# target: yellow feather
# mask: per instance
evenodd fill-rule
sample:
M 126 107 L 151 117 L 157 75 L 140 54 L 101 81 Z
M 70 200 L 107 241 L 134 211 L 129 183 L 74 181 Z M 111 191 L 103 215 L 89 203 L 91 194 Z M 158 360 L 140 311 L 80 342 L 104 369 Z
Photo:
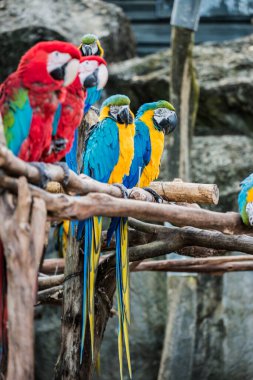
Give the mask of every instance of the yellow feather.
M 142 121 L 146 124 L 149 130 L 150 135 L 151 149 L 151 158 L 149 163 L 144 169 L 141 176 L 139 186 L 142 187 L 149 186 L 150 182 L 158 178 L 160 169 L 160 162 L 164 147 L 164 133 L 154 128 L 153 121 L 152 119 L 154 114 L 154 110 L 146 111 L 140 119 Z
M 253 202 L 253 188 L 252 188 L 248 191 L 247 196 L 247 202 Z
M 118 352 L 120 371 L 120 376 L 121 380 L 123 380 L 123 335 L 122 322 L 120 309 L 119 294 L 118 295 L 119 291 L 117 288 L 118 309 L 118 318 L 119 322 L 118 341 Z
M 91 250 L 90 262 L 89 279 L 89 296 L 88 309 L 90 328 L 91 345 L 92 359 L 94 358 L 94 337 L 95 315 L 94 301 L 95 285 L 96 277 L 99 260 L 101 247 L 102 222 L 102 218 L 93 217 L 93 222 Z

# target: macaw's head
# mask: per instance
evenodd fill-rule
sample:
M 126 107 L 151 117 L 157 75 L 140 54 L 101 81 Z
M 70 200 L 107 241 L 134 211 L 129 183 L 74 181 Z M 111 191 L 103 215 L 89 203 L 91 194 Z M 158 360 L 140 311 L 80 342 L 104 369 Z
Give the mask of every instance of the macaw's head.
M 136 118 L 142 120 L 145 124 L 145 121 L 152 119 L 155 128 L 158 130 L 168 134 L 173 132 L 177 125 L 177 116 L 174 107 L 168 102 L 164 100 L 158 100 L 160 101 L 150 103 L 146 103 L 140 107 L 137 113 Z
M 84 88 L 95 87 L 99 90 L 103 89 L 107 82 L 108 78 L 108 74 L 107 65 L 104 59 L 100 57 L 96 56 L 91 56 L 87 57 L 81 57 L 79 65 L 79 78 L 81 83 Z
M 44 85 L 53 85 L 57 88 L 61 88 L 63 86 L 67 86 L 72 83 L 78 74 L 79 62 L 80 58 L 81 58 L 79 50 L 73 45 L 69 43 L 60 41 L 47 41 L 38 43 L 26 52 L 21 59 L 17 70 L 22 78 L 25 86 L 29 88 L 34 84 L 43 86 Z
M 94 56 L 98 56 L 103 57 L 104 55 L 104 51 L 97 36 L 93 34 L 87 34 L 82 37 L 80 46 L 79 47 L 82 56 L 89 56 L 93 55 Z
M 253 173 L 251 174 L 247 177 L 240 183 L 240 187 L 245 190 L 247 190 L 251 188 L 253 188 Z
M 130 100 L 127 96 L 117 94 L 119 95 L 115 95 L 111 96 L 104 101 L 101 107 L 100 116 L 100 120 L 102 120 L 106 117 L 109 117 L 115 121 L 119 124 L 123 124 L 126 126 L 133 123 L 134 119 L 134 115 L 130 109 Z

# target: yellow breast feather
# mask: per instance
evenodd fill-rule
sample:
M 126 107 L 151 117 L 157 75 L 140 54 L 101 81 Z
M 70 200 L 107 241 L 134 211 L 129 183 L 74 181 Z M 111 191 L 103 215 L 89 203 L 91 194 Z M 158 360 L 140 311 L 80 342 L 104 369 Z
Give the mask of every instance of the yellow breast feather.
M 152 181 L 158 178 L 160 169 L 160 162 L 164 147 L 164 133 L 154 128 L 153 122 L 152 117 L 153 119 L 153 110 L 151 110 L 144 113 L 144 115 L 139 119 L 146 124 L 149 129 L 151 146 L 151 157 L 150 161 L 143 171 L 140 180 L 140 187 L 149 186 Z

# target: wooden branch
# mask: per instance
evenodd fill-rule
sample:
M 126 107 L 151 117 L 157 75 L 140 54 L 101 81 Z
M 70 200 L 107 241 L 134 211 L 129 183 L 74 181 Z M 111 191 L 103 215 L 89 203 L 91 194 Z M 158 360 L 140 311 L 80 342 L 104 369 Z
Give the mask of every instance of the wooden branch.
M 134 272 L 145 271 L 157 271 L 180 272 L 187 272 L 210 273 L 221 273 L 237 271 L 253 271 L 253 256 L 243 256 L 216 257 L 199 259 L 173 260 L 166 260 L 152 261 L 140 262 L 133 270 Z
M 242 233 L 251 234 L 253 230 L 243 224 L 239 214 L 234 212 L 221 213 L 200 209 L 174 205 L 166 204 L 145 203 L 140 201 L 125 200 L 112 197 L 106 194 L 90 193 L 86 196 L 75 197 L 64 194 L 50 194 L 37 187 L 30 185 L 29 188 L 33 196 L 39 197 L 43 199 L 52 219 L 77 219 L 82 220 L 94 215 L 109 216 L 131 216 L 140 219 L 144 219 L 152 221 L 168 221 L 175 225 L 180 226 L 190 225 L 194 227 L 199 227 L 218 230 L 227 233 Z M 17 180 L 10 177 L 0 175 L 0 187 L 8 189 L 14 192 L 17 190 Z
M 38 292 L 37 297 L 37 302 L 36 306 L 40 305 L 41 304 L 51 304 L 60 305 L 62 304 L 63 292 L 63 285 L 58 285 L 60 286 L 56 286 L 49 288 L 51 289 L 46 289 Z
M 63 259 L 45 259 L 43 262 L 41 269 L 41 273 L 42 272 L 46 274 L 60 274 L 64 272 L 65 260 Z
M 181 202 L 195 203 L 204 204 L 212 204 L 217 205 L 219 200 L 219 191 L 217 185 L 213 184 L 208 184 L 186 183 L 179 180 L 175 180 L 172 182 L 152 182 L 151 185 L 152 189 L 154 190 L 166 200 L 168 201 Z
M 7 296 L 8 304 L 8 349 L 9 347 L 8 359 L 7 380 L 19 379 L 20 380 L 34 379 L 34 331 L 33 326 L 34 314 L 35 292 L 38 265 L 43 251 L 44 236 L 46 225 L 46 210 L 45 205 L 42 199 L 32 199 L 27 183 L 26 178 L 22 177 L 18 181 L 18 196 L 16 200 L 11 194 L 3 194 L 0 198 L 0 213 L 4 223 L 1 223 L 0 235 L 4 246 L 4 253 L 7 264 L 7 270 L 8 292 Z
M 63 284 L 64 280 L 64 274 L 62 274 L 58 275 L 50 276 L 38 278 L 38 286 L 39 290 L 42 290 L 50 288 Z
M 181 202 L 214 204 L 218 204 L 218 189 L 216 185 L 192 184 L 174 181 L 176 182 L 164 182 L 162 186 L 160 182 L 153 182 L 150 187 L 170 201 Z M 28 181 L 33 184 L 39 184 L 40 180 L 40 174 L 37 168 L 21 160 L 15 156 L 5 146 L 0 146 L 0 167 L 8 174 L 15 177 L 22 176 L 27 177 Z M 92 192 L 104 193 L 119 198 L 123 196 L 120 189 L 112 185 L 104 184 L 94 180 L 87 176 L 83 175 L 77 176 L 74 172 L 70 171 L 70 176 L 69 183 L 65 190 L 72 193 L 83 195 Z M 45 164 L 46 169 L 49 176 L 53 182 L 49 182 L 47 190 L 56 193 L 62 192 L 64 188 L 58 183 L 62 183 L 64 179 L 64 173 L 61 167 L 56 165 Z M 154 202 L 154 197 L 143 189 L 135 188 L 129 190 L 129 197 L 132 199 Z

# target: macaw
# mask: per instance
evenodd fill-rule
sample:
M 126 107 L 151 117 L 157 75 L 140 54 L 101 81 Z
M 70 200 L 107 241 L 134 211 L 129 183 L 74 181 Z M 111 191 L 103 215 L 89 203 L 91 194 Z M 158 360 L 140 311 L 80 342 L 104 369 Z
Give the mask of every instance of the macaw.
M 134 137 L 135 131 L 134 120 L 134 116 L 129 107 L 130 101 L 128 97 L 123 95 L 114 95 L 105 100 L 102 105 L 98 124 L 91 133 L 86 144 L 86 148 L 83 160 L 83 173 L 103 183 L 116 184 L 122 183 L 123 177 L 128 174 L 134 153 Z M 83 221 L 79 222 L 77 234 L 78 239 L 84 238 L 84 270 L 83 293 L 83 320 L 81 342 L 81 361 L 83 354 L 87 315 L 89 316 L 92 354 L 94 349 L 94 291 L 97 269 L 100 255 L 102 224 L 102 217 L 93 217 Z M 127 329 L 125 329 L 125 341 L 129 367 L 129 371 L 131 371 Z M 120 329 L 120 338 L 122 343 L 122 329 Z M 121 316 L 120 318 L 120 328 L 121 326 Z
M 253 226 L 253 174 L 250 174 L 249 176 L 240 183 L 241 189 L 241 190 L 238 196 L 238 200 L 239 210 L 242 220 L 244 224 L 249 226 Z
M 58 106 L 59 102 L 64 101 L 65 93 L 65 87 L 75 80 L 78 70 L 80 56 L 80 52 L 76 47 L 69 43 L 58 41 L 39 42 L 26 52 L 21 59 L 16 71 L 9 76 L 2 84 L 0 88 L 0 113 L 2 117 L 3 128 L 7 146 L 15 155 L 26 161 L 40 161 L 44 152 L 49 148 L 51 143 L 52 127 L 53 118 Z M 0 241 L 0 299 L 0 340 L 0 353 L 6 349 L 6 335 L 7 331 L 6 326 L 6 278 L 4 254 L 2 243 Z
M 129 175 L 124 177 L 123 184 L 128 189 L 137 186 L 146 188 L 151 182 L 158 178 L 161 159 L 164 147 L 164 139 L 165 133 L 172 133 L 176 127 L 177 123 L 177 118 L 174 107 L 168 102 L 164 100 L 158 100 L 160 101 L 145 104 L 141 106 L 137 112 L 135 121 L 136 131 L 134 141 L 134 158 L 132 162 Z M 127 218 L 113 218 L 107 233 L 107 243 L 109 244 L 118 224 L 121 219 L 127 221 Z M 146 190 L 151 191 L 148 188 Z
M 64 102 L 59 105 L 54 118 L 53 125 L 51 151 L 46 154 L 42 159 L 46 162 L 58 161 L 65 157 L 66 153 L 68 153 L 72 146 L 77 127 L 80 125 L 82 120 L 87 92 L 86 89 L 97 85 L 102 88 L 108 76 L 106 67 L 106 63 L 102 58 L 94 56 L 87 57 L 81 57 L 79 65 L 78 75 L 74 81 L 66 89 L 66 94 Z M 73 166 L 71 162 L 71 167 L 77 173 L 77 167 Z M 74 144 L 74 149 L 76 153 L 76 147 Z
M 141 187 L 147 186 L 158 177 L 159 173 L 160 163 L 164 147 L 164 133 L 170 133 L 175 129 L 177 121 L 176 114 L 172 105 L 166 101 L 156 101 L 158 102 L 148 103 L 141 106 L 137 113 L 135 123 L 136 130 L 134 140 L 134 155 L 129 174 L 124 176 L 123 181 L 123 185 L 128 189 L 138 185 Z M 127 238 L 128 222 L 128 218 L 112 218 L 112 220 L 107 235 L 108 246 L 114 231 L 116 239 L 116 270 L 117 292 L 120 315 L 123 321 L 122 329 L 127 329 L 127 326 L 130 322 L 129 282 L 128 264 L 127 247 L 128 243 Z M 120 366 L 122 369 L 122 345 L 119 341 L 119 348 Z
M 80 46 L 79 47 L 82 56 L 90 56 L 90 55 L 102 57 L 104 56 L 104 51 L 99 40 L 97 36 L 93 34 L 87 34 L 82 37 Z M 98 86 L 92 86 L 94 87 L 90 87 L 87 91 L 87 97 L 86 99 L 84 113 L 86 114 L 92 105 L 99 101 L 101 96 L 102 90 L 97 87 Z

